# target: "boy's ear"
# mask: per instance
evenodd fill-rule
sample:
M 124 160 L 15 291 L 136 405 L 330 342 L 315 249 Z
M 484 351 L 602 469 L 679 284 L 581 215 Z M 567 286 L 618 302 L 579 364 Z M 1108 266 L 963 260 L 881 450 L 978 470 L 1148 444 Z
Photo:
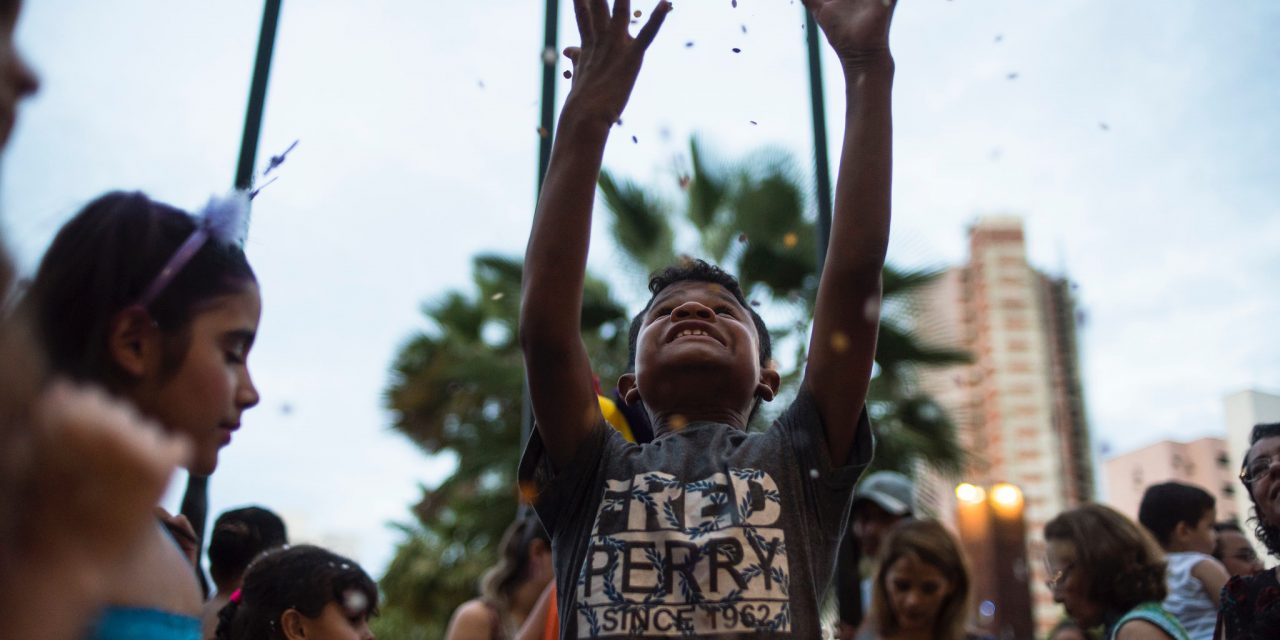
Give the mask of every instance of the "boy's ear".
M 288 640 L 302 640 L 306 638 L 305 626 L 303 623 L 303 615 L 295 609 L 287 609 L 282 615 L 279 622 L 281 626 L 282 635 Z
M 1192 527 L 1186 521 L 1180 521 L 1176 523 L 1171 537 L 1175 539 L 1180 539 L 1184 538 L 1190 534 Z
M 618 381 L 618 389 L 623 400 L 629 406 L 634 405 L 641 400 L 637 384 L 637 379 L 635 373 L 626 373 L 621 375 Z
M 761 368 L 760 377 L 757 384 L 756 391 L 756 396 L 767 402 L 771 401 L 775 396 L 780 385 L 780 375 L 774 367 L 772 361 L 766 366 Z
M 107 338 L 109 355 L 114 363 L 129 375 L 140 378 L 147 372 L 153 350 L 158 348 L 158 332 L 154 321 L 146 310 L 139 306 L 132 306 L 117 313 L 109 325 Z

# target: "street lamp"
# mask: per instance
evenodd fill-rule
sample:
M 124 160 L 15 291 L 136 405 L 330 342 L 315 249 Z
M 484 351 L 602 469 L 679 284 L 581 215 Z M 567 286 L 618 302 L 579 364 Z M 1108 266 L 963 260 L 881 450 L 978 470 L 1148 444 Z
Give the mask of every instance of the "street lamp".
M 966 482 L 956 486 L 957 507 L 956 520 L 960 541 L 973 566 L 982 568 L 971 576 L 974 600 L 979 603 L 979 627 L 999 638 L 1017 638 L 1032 637 L 1034 630 L 1031 614 L 1031 597 L 1026 557 L 1026 530 L 1023 515 L 1025 499 L 1021 489 L 1011 483 L 998 483 L 988 488 Z

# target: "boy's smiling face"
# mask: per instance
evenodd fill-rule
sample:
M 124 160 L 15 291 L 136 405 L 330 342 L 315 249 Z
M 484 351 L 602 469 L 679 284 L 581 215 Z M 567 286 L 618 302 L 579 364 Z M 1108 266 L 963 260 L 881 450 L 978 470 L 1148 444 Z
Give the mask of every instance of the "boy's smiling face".
M 673 282 L 655 296 L 644 315 L 637 339 L 635 373 L 624 376 L 620 383 L 629 404 L 643 398 L 647 407 L 658 416 L 680 414 L 689 419 L 726 419 L 733 414 L 741 414 L 740 426 L 744 427 L 757 396 L 771 399 L 777 383 L 777 373 L 761 365 L 760 341 L 751 313 L 723 285 L 695 280 Z

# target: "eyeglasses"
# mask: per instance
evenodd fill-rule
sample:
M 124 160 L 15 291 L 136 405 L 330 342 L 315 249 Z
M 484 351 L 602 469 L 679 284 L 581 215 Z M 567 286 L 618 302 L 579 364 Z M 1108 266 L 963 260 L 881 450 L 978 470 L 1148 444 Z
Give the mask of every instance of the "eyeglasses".
M 1240 480 L 1246 485 L 1251 485 L 1263 476 L 1269 473 L 1278 460 L 1269 456 L 1261 456 L 1249 462 L 1242 469 L 1239 475 Z
M 1056 571 L 1054 571 L 1046 559 L 1046 569 L 1050 571 L 1050 576 L 1045 582 L 1046 587 L 1051 591 L 1056 591 L 1069 576 L 1074 567 L 1074 562 L 1068 563 Z

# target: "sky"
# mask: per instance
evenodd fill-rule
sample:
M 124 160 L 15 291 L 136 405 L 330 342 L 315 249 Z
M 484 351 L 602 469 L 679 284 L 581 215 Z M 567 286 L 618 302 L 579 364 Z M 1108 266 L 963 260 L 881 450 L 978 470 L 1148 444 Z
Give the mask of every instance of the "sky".
M 1222 396 L 1244 388 L 1280 391 L 1280 157 L 1279 4 L 1269 0 L 901 0 L 892 32 L 896 60 L 894 225 L 889 260 L 905 266 L 945 266 L 965 259 L 967 226 L 983 214 L 1023 216 L 1033 265 L 1074 279 L 1087 320 L 1081 334 L 1087 408 L 1096 446 L 1116 454 L 1165 438 L 1182 439 L 1223 432 Z M 469 282 L 471 256 L 483 251 L 520 255 L 527 235 L 535 191 L 543 30 L 542 3 L 529 0 L 375 0 L 309 0 L 284 3 L 259 154 L 261 161 L 300 139 L 276 182 L 258 197 L 247 251 L 264 291 L 264 315 L 250 363 L 263 403 L 247 414 L 211 485 L 211 513 L 252 502 L 283 512 L 297 534 L 338 547 L 380 575 L 401 536 L 388 523 L 407 522 L 421 488 L 447 476 L 453 460 L 427 457 L 392 429 L 382 396 L 396 349 L 427 326 L 421 305 Z M 91 198 L 110 189 L 135 189 L 192 209 L 232 183 L 262 7 L 260 1 L 39 0 L 26 2 L 16 39 L 42 78 L 41 92 L 24 106 L 0 172 L 0 209 L 7 241 L 22 267 L 30 271 L 58 227 Z M 605 156 L 606 166 L 676 199 L 677 165 L 694 132 L 722 157 L 733 159 L 765 147 L 787 150 L 811 167 L 809 94 L 800 5 L 782 0 L 683 0 L 669 17 Z M 843 83 L 830 52 L 823 61 L 833 162 L 842 129 Z M 603 272 L 617 264 L 599 224 L 590 263 Z M 577 43 L 570 2 L 561 7 L 560 46 Z

